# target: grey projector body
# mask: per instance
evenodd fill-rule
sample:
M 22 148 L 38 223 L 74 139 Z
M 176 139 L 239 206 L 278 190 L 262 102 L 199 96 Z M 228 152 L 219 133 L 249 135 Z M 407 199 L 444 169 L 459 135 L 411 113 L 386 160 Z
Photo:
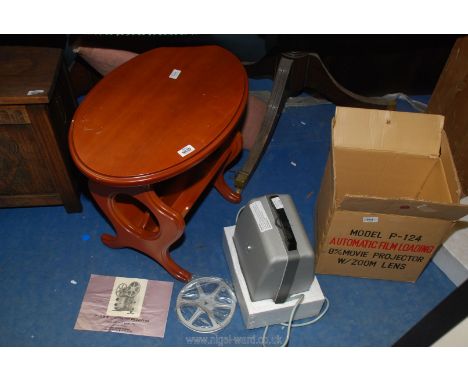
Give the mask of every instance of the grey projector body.
M 305 291 L 309 289 L 314 279 L 314 253 L 293 202 L 290 196 L 285 194 L 278 195 L 268 195 L 251 200 L 238 214 L 233 240 L 236 247 L 241 268 L 248 287 L 249 293 L 252 301 L 272 299 L 277 303 L 282 303 L 291 295 Z

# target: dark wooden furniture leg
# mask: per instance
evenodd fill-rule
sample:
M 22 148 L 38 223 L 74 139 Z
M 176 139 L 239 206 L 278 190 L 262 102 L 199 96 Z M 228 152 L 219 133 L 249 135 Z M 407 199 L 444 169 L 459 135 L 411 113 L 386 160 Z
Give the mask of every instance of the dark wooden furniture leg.
M 274 80 L 273 87 L 263 122 L 255 142 L 243 167 L 236 175 L 234 183 L 238 193 L 242 191 L 256 167 L 271 138 L 285 102 L 288 97 L 289 92 L 286 87 L 294 60 L 285 56 L 281 58 Z
M 263 122 L 255 143 L 242 169 L 236 174 L 235 183 L 238 194 L 244 188 L 256 167 L 272 136 L 287 97 L 298 93 L 307 88 L 316 90 L 337 105 L 346 106 L 383 109 L 392 106 L 389 101 L 378 98 L 361 96 L 350 91 L 340 85 L 330 74 L 317 54 L 304 52 L 291 52 L 282 54 L 274 79 L 273 87 Z

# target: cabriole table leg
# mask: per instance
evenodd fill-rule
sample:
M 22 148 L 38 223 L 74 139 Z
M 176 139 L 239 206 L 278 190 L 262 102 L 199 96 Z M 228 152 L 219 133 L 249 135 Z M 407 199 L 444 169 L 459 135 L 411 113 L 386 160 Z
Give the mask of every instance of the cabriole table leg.
M 172 276 L 181 281 L 186 282 L 191 279 L 191 273 L 181 267 L 170 257 L 169 248 L 184 232 L 185 222 L 181 214 L 165 205 L 150 186 L 142 186 L 127 188 L 109 186 L 89 180 L 90 192 L 102 211 L 112 224 L 116 232 L 116 237 L 105 233 L 101 237 L 103 243 L 112 248 L 130 247 L 139 250 L 154 259 L 166 269 Z

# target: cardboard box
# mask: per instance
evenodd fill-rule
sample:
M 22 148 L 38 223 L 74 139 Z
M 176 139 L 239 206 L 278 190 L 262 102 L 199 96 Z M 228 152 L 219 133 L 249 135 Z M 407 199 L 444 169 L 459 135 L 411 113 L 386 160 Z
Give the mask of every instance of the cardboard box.
M 316 238 L 318 259 L 316 272 L 320 273 L 404 281 L 416 281 L 442 241 L 446 238 L 456 221 L 468 213 L 468 206 L 460 205 L 460 186 L 448 143 L 443 127 L 444 116 L 435 115 L 352 108 L 337 107 L 332 124 L 332 146 L 317 202 Z

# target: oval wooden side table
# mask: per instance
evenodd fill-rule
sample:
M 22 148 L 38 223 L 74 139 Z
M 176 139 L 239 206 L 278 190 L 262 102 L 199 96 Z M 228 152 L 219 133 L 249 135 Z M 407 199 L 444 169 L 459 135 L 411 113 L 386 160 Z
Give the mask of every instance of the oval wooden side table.
M 191 280 L 191 273 L 181 267 L 170 257 L 169 248 L 183 233 L 185 226 L 185 217 L 205 189 L 212 185 L 229 201 L 235 203 L 240 202 L 240 195 L 229 188 L 224 179 L 224 172 L 241 151 L 243 142 L 237 125 L 244 111 L 248 94 L 247 76 L 240 61 L 226 50 L 215 46 L 176 48 L 158 48 L 138 56 L 111 72 L 92 89 L 75 113 L 69 136 L 69 144 L 73 159 L 80 170 L 88 177 L 91 194 L 116 231 L 116 237 L 104 233 L 101 238 L 106 245 L 113 248 L 131 247 L 145 253 L 157 261 L 174 277 L 185 282 Z

